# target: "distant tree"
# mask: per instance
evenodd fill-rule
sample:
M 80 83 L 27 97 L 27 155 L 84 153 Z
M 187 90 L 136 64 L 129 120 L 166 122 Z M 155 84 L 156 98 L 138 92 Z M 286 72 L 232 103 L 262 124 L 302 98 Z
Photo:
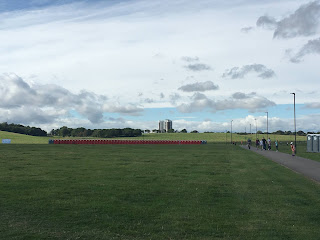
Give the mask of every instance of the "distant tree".
M 66 136 L 71 136 L 71 129 L 70 129 L 65 126 L 64 126 L 60 128 L 59 132 L 59 136 L 65 137 Z
M 200 133 L 196 130 L 192 130 L 194 131 L 191 131 L 191 133 Z
M 280 135 L 284 135 L 284 132 L 281 130 L 277 130 L 279 131 L 274 132 L 274 134 Z
M 185 129 L 183 129 L 179 132 L 183 133 L 187 133 L 187 130 Z
M 101 130 L 100 129 L 96 129 L 94 130 L 93 131 L 93 132 L 91 136 L 94 137 L 102 138 L 100 137 L 102 137 L 101 134 Z
M 143 132 L 141 129 L 134 129 L 133 131 L 133 135 L 134 137 L 141 136 Z
M 305 133 L 304 132 L 300 130 L 300 131 L 297 132 L 297 135 L 301 136 L 305 136 L 307 134 Z
M 174 133 L 176 131 L 174 129 L 170 129 L 169 128 L 168 133 Z
M 126 137 L 130 137 L 134 136 L 133 131 L 134 133 L 134 130 L 130 128 L 125 128 L 122 130 L 123 134 L 122 135 Z
M 17 124 L 11 123 L 13 124 L 9 124 L 6 122 L 0 124 L 0 130 L 5 131 L 12 132 L 16 133 L 29 135 L 36 136 L 47 136 L 47 132 L 43 130 L 40 128 L 33 127 L 21 125 L 22 124 Z
M 257 134 L 263 134 L 262 131 L 259 130 L 258 132 L 257 130 Z
M 150 131 L 151 130 L 147 129 L 143 132 L 148 133 L 150 133 Z

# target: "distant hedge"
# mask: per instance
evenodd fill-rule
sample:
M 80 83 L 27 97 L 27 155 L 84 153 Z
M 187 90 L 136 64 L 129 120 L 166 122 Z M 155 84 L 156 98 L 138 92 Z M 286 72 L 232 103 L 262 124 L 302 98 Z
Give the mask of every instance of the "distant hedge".
M 0 130 L 3 131 L 11 132 L 16 133 L 29 135 L 34 136 L 47 136 L 47 132 L 43 130 L 40 128 L 33 127 L 20 125 L 21 124 L 12 124 L 14 123 L 9 124 L 6 122 L 2 122 L 4 123 L 0 123 Z
M 141 136 L 142 134 L 142 130 L 140 129 L 134 129 L 130 128 L 118 129 L 112 128 L 114 129 L 87 129 L 82 127 L 73 129 L 74 128 L 69 128 L 65 126 L 62 127 L 58 129 L 52 129 L 50 133 L 52 136 L 71 137 L 97 137 L 102 138 L 123 137 L 134 137 Z

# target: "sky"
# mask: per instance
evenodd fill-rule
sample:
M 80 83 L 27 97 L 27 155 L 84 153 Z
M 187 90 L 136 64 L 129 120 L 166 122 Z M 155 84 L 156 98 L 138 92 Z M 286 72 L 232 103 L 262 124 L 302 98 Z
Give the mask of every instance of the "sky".
M 153 130 L 158 128 L 158 120 L 171 119 L 175 130 L 191 130 L 221 132 L 230 131 L 232 121 L 233 132 L 267 131 L 267 121 L 269 131 L 294 131 L 294 92 L 296 104 L 296 130 L 319 132 L 320 113 L 320 1 L 288 0 L 231 0 L 227 1 L 221 0 L 116 0 L 1 0 L 0 8 L 0 121 L 39 127 L 47 131 L 65 126 L 71 127 L 102 128 L 121 128 L 128 127 Z

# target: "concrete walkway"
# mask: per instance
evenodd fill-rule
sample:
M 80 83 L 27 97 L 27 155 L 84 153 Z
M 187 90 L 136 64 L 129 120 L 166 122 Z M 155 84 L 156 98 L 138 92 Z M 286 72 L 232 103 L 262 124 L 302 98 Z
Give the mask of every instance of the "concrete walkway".
M 257 150 L 256 147 L 251 147 L 250 151 L 255 152 L 268 158 L 277 163 L 305 176 L 306 177 L 311 179 L 319 183 L 320 183 L 320 162 L 296 156 L 292 156 L 288 154 L 274 151 Z M 243 148 L 249 150 L 247 146 L 246 145 L 242 145 Z

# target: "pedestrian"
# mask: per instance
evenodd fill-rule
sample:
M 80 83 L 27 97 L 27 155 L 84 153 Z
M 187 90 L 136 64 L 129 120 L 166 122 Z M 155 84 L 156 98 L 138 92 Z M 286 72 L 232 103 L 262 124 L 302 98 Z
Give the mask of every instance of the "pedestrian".
M 295 156 L 295 145 L 294 147 L 293 142 L 290 143 L 291 146 L 292 156 Z
M 263 140 L 263 149 L 266 150 L 266 146 L 267 142 L 265 138 L 263 136 L 262 142 Z
M 248 149 L 252 148 L 251 147 L 251 139 L 249 138 L 247 142 L 248 146 Z
M 258 150 L 260 143 L 259 139 L 257 137 L 256 142 L 256 149 Z
M 276 140 L 275 143 L 276 148 L 276 152 L 278 152 L 278 140 Z
M 271 139 L 269 137 L 267 141 L 268 143 L 268 150 L 271 150 Z
M 261 152 L 263 149 L 263 140 L 262 139 L 260 140 Z

